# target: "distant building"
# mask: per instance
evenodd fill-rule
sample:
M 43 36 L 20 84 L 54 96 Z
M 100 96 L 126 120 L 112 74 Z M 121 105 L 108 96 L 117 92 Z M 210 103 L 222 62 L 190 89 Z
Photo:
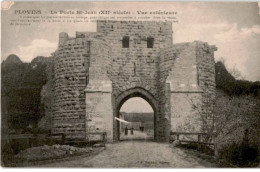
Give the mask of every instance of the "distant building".
M 154 130 L 154 113 L 132 113 L 120 112 L 120 118 L 125 120 L 126 121 L 131 122 L 130 124 L 122 123 L 120 123 L 120 127 L 122 132 L 123 132 L 125 127 L 132 128 L 132 127 L 136 130 L 140 130 L 140 127 L 143 126 L 145 130 Z

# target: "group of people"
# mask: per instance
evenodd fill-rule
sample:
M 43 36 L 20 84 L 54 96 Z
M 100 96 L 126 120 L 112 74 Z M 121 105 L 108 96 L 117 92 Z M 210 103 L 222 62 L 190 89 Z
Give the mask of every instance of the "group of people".
M 125 130 L 125 135 L 128 135 L 128 130 L 129 130 L 126 125 Z M 134 128 L 132 127 L 130 128 L 131 132 L 131 135 L 135 134 L 134 133 L 133 129 L 134 131 Z M 140 128 L 140 131 L 144 131 L 144 127 L 142 126 L 138 127 Z
M 125 130 L 125 135 L 128 135 L 128 130 L 129 130 L 126 125 Z M 130 130 L 131 130 L 131 135 L 135 134 L 134 133 L 133 130 L 134 130 L 133 126 Z

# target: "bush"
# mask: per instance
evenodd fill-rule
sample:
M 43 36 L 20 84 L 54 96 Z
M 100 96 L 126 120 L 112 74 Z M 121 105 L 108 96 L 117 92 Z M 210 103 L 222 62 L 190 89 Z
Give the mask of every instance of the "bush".
M 2 153 L 1 158 L 2 156 L 2 161 L 3 165 L 7 165 L 6 164 L 14 162 L 15 160 L 14 156 L 19 153 L 19 152 L 28 148 L 29 148 L 29 147 L 28 143 L 24 140 L 10 140 L 9 142 L 2 146 Z
M 27 141 L 23 139 L 18 139 L 20 140 L 12 140 L 9 142 L 10 146 L 14 153 L 14 154 L 18 154 L 21 150 L 25 150 L 25 149 L 29 148 L 29 145 Z
M 5 143 L 7 144 L 1 146 L 1 160 L 3 164 L 3 165 L 8 162 L 12 161 L 14 157 L 14 152 L 10 144 L 9 143 Z
M 3 164 L 4 165 L 16 162 L 15 154 L 16 155 L 22 151 L 32 147 L 37 147 L 46 145 L 51 146 L 55 144 L 62 144 L 62 141 L 53 139 L 51 137 L 48 137 L 44 138 L 38 138 L 27 140 L 28 139 L 23 139 L 11 140 L 0 148 L 2 149 L 1 153 L 1 160 Z
M 259 151 L 257 146 L 251 146 L 247 144 L 241 143 L 233 143 L 231 144 L 226 146 L 219 151 L 220 157 L 221 158 L 225 159 L 225 160 L 234 165 L 240 167 L 254 167 L 258 165 L 259 161 Z
M 196 143 L 188 143 L 186 144 L 182 144 L 178 147 L 181 147 L 187 149 L 191 149 L 196 150 L 207 155 L 214 155 L 214 150 L 209 147 L 208 146 L 203 144 L 199 145 Z

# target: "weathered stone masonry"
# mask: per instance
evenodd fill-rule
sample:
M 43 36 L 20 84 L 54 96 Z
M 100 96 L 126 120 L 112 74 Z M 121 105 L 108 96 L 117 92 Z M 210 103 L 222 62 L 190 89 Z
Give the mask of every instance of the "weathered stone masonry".
M 213 104 L 215 97 L 215 79 L 214 56 L 215 47 L 202 42 L 197 41 L 190 43 L 176 44 L 172 45 L 172 25 L 168 22 L 145 22 L 123 21 L 97 21 L 97 33 L 81 32 L 77 32 L 75 38 L 71 38 L 65 33 L 60 33 L 58 50 L 53 55 L 53 76 L 51 80 L 53 89 L 52 118 L 52 133 L 65 133 L 68 138 L 79 139 L 96 140 L 95 136 L 90 133 L 94 132 L 107 131 L 109 140 L 118 140 L 120 136 L 119 133 L 119 123 L 113 118 L 119 116 L 119 111 L 124 102 L 130 98 L 138 96 L 144 98 L 153 107 L 155 115 L 155 139 L 159 141 L 164 141 L 168 140 L 170 131 L 206 131 L 211 128 L 213 120 L 212 116 Z M 193 109 L 195 103 L 198 109 Z

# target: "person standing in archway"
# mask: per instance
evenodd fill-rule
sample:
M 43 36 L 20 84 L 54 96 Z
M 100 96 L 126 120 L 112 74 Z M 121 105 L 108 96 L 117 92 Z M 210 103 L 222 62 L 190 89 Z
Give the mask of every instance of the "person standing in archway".
M 134 133 L 133 130 L 134 130 L 133 126 L 131 129 L 131 135 L 135 134 Z
M 125 135 L 128 135 L 128 129 L 126 125 L 125 130 Z

